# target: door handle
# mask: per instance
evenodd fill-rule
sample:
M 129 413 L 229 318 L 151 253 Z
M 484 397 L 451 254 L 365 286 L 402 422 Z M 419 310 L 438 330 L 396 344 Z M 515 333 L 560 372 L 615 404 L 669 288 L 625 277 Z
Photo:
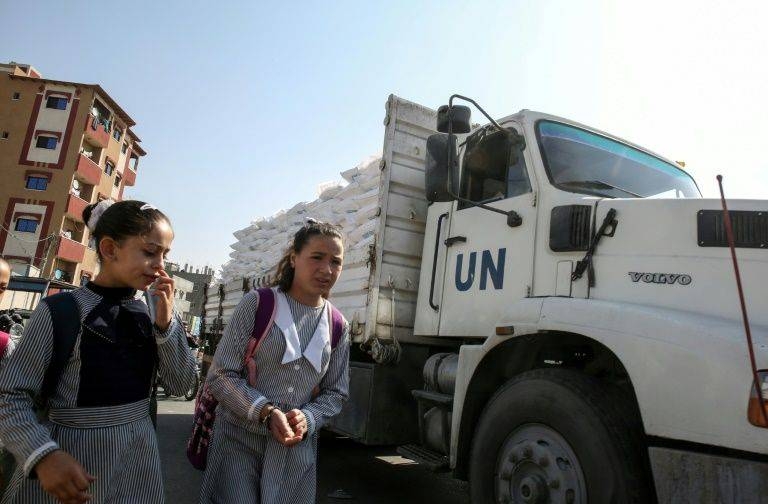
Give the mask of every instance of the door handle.
M 438 311 L 439 309 L 439 305 L 435 304 L 433 300 L 434 295 L 436 270 L 439 248 L 439 242 L 443 220 L 449 216 L 448 212 L 439 216 L 437 228 L 434 252 L 432 272 L 430 286 L 429 304 L 433 310 Z
M 444 243 L 448 248 L 456 243 L 466 243 L 468 239 L 464 236 L 454 236 L 446 239 Z

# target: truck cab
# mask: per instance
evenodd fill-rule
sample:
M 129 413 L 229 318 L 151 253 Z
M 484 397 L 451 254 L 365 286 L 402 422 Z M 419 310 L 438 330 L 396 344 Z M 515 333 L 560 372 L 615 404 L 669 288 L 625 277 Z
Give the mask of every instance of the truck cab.
M 763 416 L 755 410 L 755 388 L 724 228 L 721 201 L 703 198 L 693 178 L 677 163 L 620 138 L 564 118 L 526 110 L 483 126 L 430 136 L 425 145 L 425 183 L 428 205 L 413 335 L 461 342 L 458 351 L 435 354 L 424 365 L 425 388 L 412 392 L 419 403 L 421 446 L 401 449 L 403 454 L 438 466 L 439 452 L 456 474 L 470 478 L 473 502 L 680 502 L 736 502 L 738 494 L 758 503 L 765 493 L 767 441 Z M 768 368 L 768 322 L 765 287 L 768 281 L 768 204 L 764 201 L 732 200 L 730 205 L 752 331 L 758 371 Z M 726 467 L 731 480 L 704 477 Z M 758 373 L 762 391 L 766 374 Z

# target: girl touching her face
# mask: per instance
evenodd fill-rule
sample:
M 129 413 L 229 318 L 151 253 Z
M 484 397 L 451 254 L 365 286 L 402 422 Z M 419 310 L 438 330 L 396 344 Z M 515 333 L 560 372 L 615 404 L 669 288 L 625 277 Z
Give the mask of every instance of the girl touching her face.
M 28 504 L 126 502 L 163 503 L 163 494 L 157 441 L 150 417 L 150 395 L 157 373 L 173 394 L 183 394 L 195 380 L 194 360 L 188 349 L 183 326 L 173 310 L 173 281 L 163 269 L 163 261 L 174 239 L 170 221 L 161 211 L 140 201 L 103 202 L 86 206 L 82 217 L 89 230 L 101 265 L 97 276 L 83 287 L 42 300 L 32 315 L 22 339 L 0 372 L 0 436 L 16 459 L 16 467 L 2 504 L 21 503 Z M 57 351 L 63 347 L 55 337 L 71 342 L 71 349 L 48 397 L 41 387 Z M 78 331 L 70 335 L 55 331 L 54 321 L 62 318 L 73 318 Z M 154 321 L 147 306 L 136 294 L 151 287 L 157 300 Z M 48 412 L 46 420 L 38 421 L 35 405 L 42 403 Z M 72 310 L 62 314 L 65 298 Z

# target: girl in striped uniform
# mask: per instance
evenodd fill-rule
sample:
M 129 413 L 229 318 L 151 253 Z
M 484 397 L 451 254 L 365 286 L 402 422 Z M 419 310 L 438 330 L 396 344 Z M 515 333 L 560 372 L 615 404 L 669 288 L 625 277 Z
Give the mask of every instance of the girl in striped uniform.
M 72 293 L 78 309 L 80 322 L 73 349 L 51 394 L 47 399 L 48 417 L 42 424 L 38 422 L 33 401 L 39 396 L 46 372 L 54 356 L 52 312 L 42 301 L 32 315 L 17 347 L 0 372 L 0 437 L 15 457 L 17 465 L 1 504 L 106 503 L 160 503 L 164 501 L 157 441 L 150 417 L 150 395 L 155 369 L 172 394 L 182 395 L 194 380 L 194 360 L 188 349 L 183 328 L 173 313 L 174 283 L 163 270 L 163 262 L 174 236 L 167 216 L 152 206 L 136 201 L 104 202 L 86 207 L 83 217 L 94 237 L 101 268 L 95 279 Z M 146 304 L 135 298 L 136 291 L 146 290 L 153 284 L 157 300 L 153 324 Z
M 342 235 L 336 226 L 310 221 L 297 232 L 291 246 L 279 264 L 275 292 L 276 313 L 273 326 L 261 341 L 253 357 L 257 370 L 255 387 L 251 387 L 244 376 L 243 361 L 254 324 L 259 298 L 256 291 L 247 294 L 237 307 L 217 348 L 208 382 L 211 392 L 219 402 L 212 441 L 201 491 L 200 503 L 239 504 L 315 504 L 317 447 L 318 431 L 330 418 L 339 413 L 348 395 L 349 326 L 344 320 L 344 334 L 335 349 L 331 347 L 329 293 L 342 270 L 343 256 Z
M 0 498 L 2 495 L 13 468 L 13 462 L 12 457 L 5 451 L 1 438 L 0 441 Z M 12 352 L 16 343 L 7 332 L 3 332 L 4 327 L 0 325 L 0 370 L 3 362 Z M 11 269 L 9 263 L 0 256 L 0 301 L 1 301 L 8 286 L 11 274 Z

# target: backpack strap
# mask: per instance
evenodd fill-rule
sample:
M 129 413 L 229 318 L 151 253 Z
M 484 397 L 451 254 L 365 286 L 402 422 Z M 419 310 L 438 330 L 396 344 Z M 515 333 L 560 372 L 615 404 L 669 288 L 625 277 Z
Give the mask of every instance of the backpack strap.
M 342 314 L 335 306 L 331 305 L 331 348 L 335 349 L 343 336 L 344 328 L 344 319 Z
M 244 361 L 244 366 L 247 372 L 248 381 L 251 385 L 255 384 L 257 370 L 253 357 L 264 337 L 272 326 L 274 322 L 276 311 L 276 301 L 274 289 L 268 288 L 261 288 L 257 291 L 259 296 L 253 329 L 246 351 Z
M 53 333 L 53 349 L 50 362 L 44 376 L 40 394 L 41 401 L 45 401 L 52 396 L 73 351 L 81 325 L 80 310 L 73 294 L 69 292 L 64 292 L 40 300 L 48 306 L 51 317 Z

